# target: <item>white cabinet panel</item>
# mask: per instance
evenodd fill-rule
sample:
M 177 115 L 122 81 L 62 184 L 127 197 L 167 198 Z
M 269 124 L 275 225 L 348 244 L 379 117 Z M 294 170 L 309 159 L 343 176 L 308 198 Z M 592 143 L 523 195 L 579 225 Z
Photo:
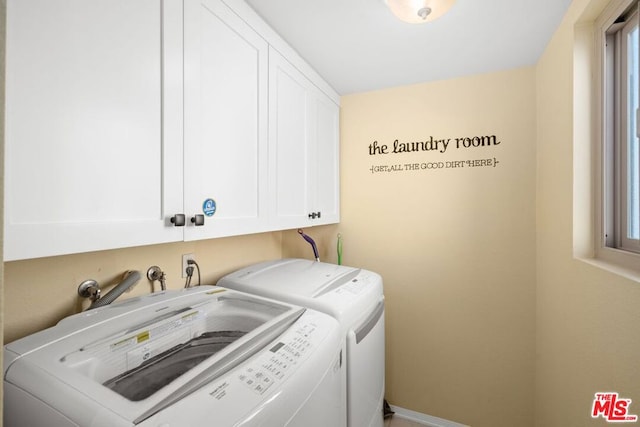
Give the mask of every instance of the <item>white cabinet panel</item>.
M 185 213 L 190 217 L 196 214 L 203 214 L 203 203 L 210 198 L 216 201 L 215 215 L 206 218 L 204 226 L 194 227 L 189 222 L 185 230 L 185 239 L 189 240 L 263 231 L 266 227 L 267 143 L 268 47 L 265 41 L 219 0 L 187 0 L 185 8 Z
M 316 114 L 313 138 L 315 142 L 315 155 L 318 161 L 314 162 L 316 170 L 312 172 L 316 179 L 314 188 L 316 209 L 322 213 L 322 217 L 317 220 L 323 223 L 337 223 L 340 219 L 339 144 L 339 106 L 322 94 L 316 93 L 315 103 L 316 109 Z
M 271 169 L 270 180 L 271 221 L 279 229 L 325 224 L 339 221 L 339 107 L 321 91 L 295 67 L 272 47 L 269 58 L 270 78 L 269 106 L 270 122 L 269 134 L 270 160 Z
M 166 0 L 163 6 L 159 0 L 68 0 L 64 2 L 45 0 L 8 0 L 7 10 L 5 245 L 5 260 L 180 240 L 182 232 L 166 226 L 168 213 L 181 208 L 182 171 L 180 166 L 181 120 L 180 102 L 164 108 L 163 99 L 181 99 L 174 81 L 183 80 L 176 62 L 181 62 L 181 2 Z
M 283 58 L 272 51 L 270 61 L 270 81 L 271 89 L 270 108 L 270 151 L 273 170 L 271 187 L 275 190 L 275 195 L 271 198 L 274 203 L 273 208 L 275 212 L 274 219 L 278 221 L 278 225 L 285 225 L 293 219 L 303 217 L 309 212 L 309 197 L 308 154 L 307 134 L 308 82 L 297 70 Z

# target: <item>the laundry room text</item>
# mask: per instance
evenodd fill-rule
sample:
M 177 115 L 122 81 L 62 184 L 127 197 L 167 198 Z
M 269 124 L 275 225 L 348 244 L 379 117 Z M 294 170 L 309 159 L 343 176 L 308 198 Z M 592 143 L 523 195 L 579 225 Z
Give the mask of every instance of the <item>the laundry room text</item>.
M 480 136 L 436 139 L 432 135 L 427 140 L 415 142 L 401 142 L 397 139 L 390 144 L 381 144 L 376 140 L 368 146 L 369 155 L 380 155 L 404 153 L 417 152 L 428 152 L 432 151 L 441 153 L 445 153 L 450 148 L 461 149 L 465 149 L 496 146 L 502 144 L 494 134 L 487 136 Z

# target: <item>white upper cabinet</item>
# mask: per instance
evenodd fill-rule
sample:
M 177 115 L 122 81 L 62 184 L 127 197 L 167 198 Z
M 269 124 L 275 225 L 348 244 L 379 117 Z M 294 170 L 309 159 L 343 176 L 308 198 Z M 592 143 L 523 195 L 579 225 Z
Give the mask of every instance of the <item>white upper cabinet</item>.
M 241 0 L 7 0 L 5 175 L 5 257 L 6 261 L 116 248 L 253 233 L 337 222 L 339 218 L 338 148 L 339 138 L 339 96 Z
M 271 221 L 279 228 L 291 228 L 339 222 L 339 107 L 304 75 L 273 48 L 270 51 L 270 72 L 269 76 L 270 92 L 270 162 L 272 166 L 270 178 L 271 199 Z
M 185 239 L 189 240 L 257 232 L 267 230 L 267 169 L 268 47 L 267 42 L 219 0 L 185 0 L 185 212 L 189 219 L 185 232 Z M 204 226 L 193 227 L 191 221 L 195 214 L 204 216 Z
M 9 260 L 181 240 L 183 231 L 167 226 L 169 214 L 182 210 L 182 73 L 182 6 L 180 1 L 165 0 L 163 8 L 158 0 L 65 0 L 9 0 L 7 4 L 5 178 L 5 260 Z

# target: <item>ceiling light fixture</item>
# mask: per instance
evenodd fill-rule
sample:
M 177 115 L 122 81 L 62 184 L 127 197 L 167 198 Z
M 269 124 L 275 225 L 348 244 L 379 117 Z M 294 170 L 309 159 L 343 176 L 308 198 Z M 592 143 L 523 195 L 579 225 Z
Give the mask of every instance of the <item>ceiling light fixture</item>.
M 456 0 L 385 0 L 388 6 L 395 16 L 401 20 L 410 23 L 422 23 L 432 21 L 438 18 L 448 11 L 453 5 Z

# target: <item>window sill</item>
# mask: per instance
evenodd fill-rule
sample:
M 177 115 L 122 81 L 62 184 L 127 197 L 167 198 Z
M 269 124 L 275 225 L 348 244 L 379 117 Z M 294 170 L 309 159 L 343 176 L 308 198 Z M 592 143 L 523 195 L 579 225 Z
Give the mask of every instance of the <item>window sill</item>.
M 577 256 L 576 259 L 590 265 L 635 282 L 640 283 L 640 254 L 636 254 L 612 248 L 603 248 L 596 257 L 589 257 Z

